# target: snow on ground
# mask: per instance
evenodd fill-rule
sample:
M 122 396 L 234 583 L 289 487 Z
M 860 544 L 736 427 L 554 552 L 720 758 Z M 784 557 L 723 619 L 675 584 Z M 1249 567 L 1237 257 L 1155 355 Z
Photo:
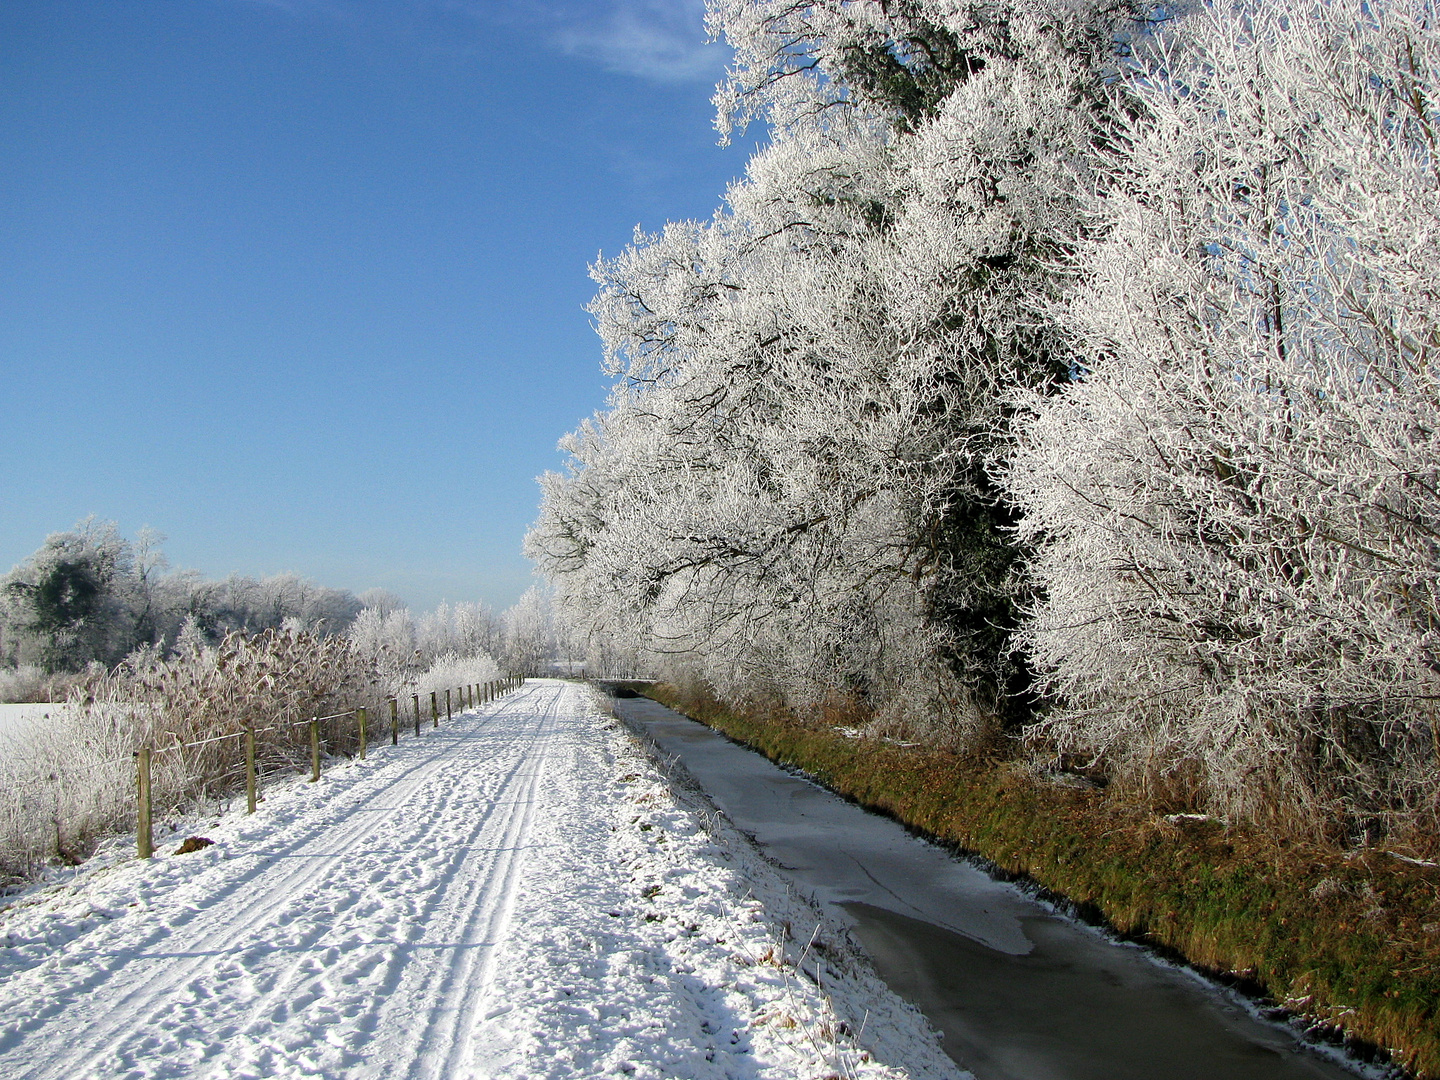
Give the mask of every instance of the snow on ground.
M 119 841 L 63 880 L 32 890 L 0 912 L 0 1075 L 73 1080 L 84 1077 L 491 1077 L 876 1078 L 955 1076 L 921 1016 L 884 989 L 837 928 L 787 891 L 782 879 L 730 828 L 667 784 L 625 731 L 578 685 L 542 680 L 396 748 L 382 745 L 365 761 L 334 765 L 316 785 L 293 780 L 269 787 L 259 813 L 187 822 L 161 838 L 157 859 L 140 863 Z M 191 830 L 216 841 L 197 853 L 170 854 Z

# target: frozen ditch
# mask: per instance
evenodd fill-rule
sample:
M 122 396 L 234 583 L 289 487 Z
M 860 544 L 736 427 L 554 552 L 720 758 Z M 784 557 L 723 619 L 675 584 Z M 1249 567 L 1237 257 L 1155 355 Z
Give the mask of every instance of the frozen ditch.
M 157 858 L 136 861 L 129 842 L 116 842 L 79 868 L 0 907 L 0 1076 L 44 1080 L 95 1078 L 573 1078 L 608 1076 L 697 1080 L 931 1080 L 958 1074 L 917 1012 L 891 993 L 829 923 L 722 821 L 705 828 L 703 808 L 680 801 L 616 722 L 597 711 L 583 686 L 541 680 L 420 737 L 327 770 L 319 782 L 271 786 L 258 812 L 157 825 Z M 197 852 L 171 854 L 193 832 L 215 842 Z
M 1242 1001 L 1186 972 L 1158 962 L 1142 949 L 1115 943 L 913 835 L 896 823 L 855 806 L 649 699 L 617 699 L 616 710 L 680 763 L 721 810 L 820 903 L 843 913 L 889 986 L 919 1006 L 941 1032 L 949 1056 L 983 1080 L 1308 1080 L 1352 1078 L 1357 1074 L 1301 1044 L 1288 1028 L 1258 1020 Z

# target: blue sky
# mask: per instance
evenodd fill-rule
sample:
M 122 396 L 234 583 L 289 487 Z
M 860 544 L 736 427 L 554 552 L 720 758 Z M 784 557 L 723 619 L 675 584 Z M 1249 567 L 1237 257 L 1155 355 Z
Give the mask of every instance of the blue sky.
M 507 606 L 532 582 L 519 543 L 539 504 L 535 476 L 561 463 L 555 440 L 604 403 L 598 344 L 583 307 L 593 293 L 587 264 L 627 244 L 635 226 L 712 214 L 749 150 L 717 147 L 709 98 L 728 53 L 704 42 L 701 0 L 7 0 L 0 13 L 0 339 L 0 571 L 23 559 L 50 533 L 94 513 L 132 536 L 145 524 L 165 532 L 171 562 L 215 576 L 296 571 L 333 587 L 388 587 L 422 609 L 448 598 Z

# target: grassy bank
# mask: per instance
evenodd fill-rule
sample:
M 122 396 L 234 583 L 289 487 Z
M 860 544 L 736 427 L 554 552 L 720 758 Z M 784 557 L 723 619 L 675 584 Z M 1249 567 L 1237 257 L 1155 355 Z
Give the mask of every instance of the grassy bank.
M 785 764 L 800 768 L 839 793 L 1057 893 L 1120 931 L 1172 951 L 1203 969 L 1244 981 L 1287 1007 L 1362 1043 L 1381 1048 L 1418 1077 L 1440 1080 L 1440 868 L 1413 864 L 1378 848 L 1348 852 L 1279 838 L 1205 819 L 1158 816 L 1099 789 L 1061 784 L 1007 762 L 981 764 L 944 752 L 855 737 L 830 726 L 802 723 L 788 716 L 731 710 L 707 694 L 662 684 L 647 689 L 650 696 Z

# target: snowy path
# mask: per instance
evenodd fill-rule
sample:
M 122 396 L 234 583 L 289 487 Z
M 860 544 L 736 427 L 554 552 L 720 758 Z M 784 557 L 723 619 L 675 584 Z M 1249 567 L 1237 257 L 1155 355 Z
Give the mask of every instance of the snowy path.
M 836 953 L 826 989 L 840 988 L 839 1012 L 806 974 L 801 949 L 776 928 L 787 900 L 752 854 L 719 848 L 578 686 L 543 681 L 361 763 L 332 767 L 317 784 L 278 785 L 255 817 L 232 815 L 192 826 L 217 842 L 199 853 L 170 855 L 180 831 L 148 865 L 112 851 L 65 883 L 32 893 L 0 915 L 0 1076 L 60 1080 L 88 1077 L 558 1077 L 602 1075 L 711 1077 L 914 1076 L 954 1074 L 920 1023 L 855 963 Z M 865 1054 L 841 1032 L 855 1009 L 881 1019 Z

